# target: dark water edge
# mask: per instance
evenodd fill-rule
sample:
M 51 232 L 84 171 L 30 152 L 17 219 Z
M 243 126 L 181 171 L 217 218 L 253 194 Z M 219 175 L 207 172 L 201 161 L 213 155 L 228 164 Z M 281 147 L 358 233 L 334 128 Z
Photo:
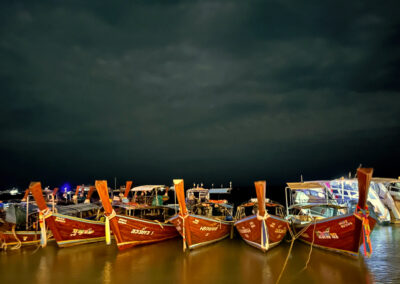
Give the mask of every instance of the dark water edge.
M 25 248 L 15 251 L 0 252 L 0 283 L 146 283 L 267 283 L 275 283 L 284 264 L 290 244 L 286 242 L 266 253 L 249 246 L 237 236 L 232 240 L 227 239 L 218 243 L 186 253 L 182 253 L 182 242 L 179 238 L 160 243 L 139 247 L 123 252 L 118 252 L 115 244 L 109 246 L 101 243 L 59 249 L 54 242 L 44 249 Z M 400 251 L 400 226 L 389 226 L 385 227 L 377 227 L 372 234 L 372 240 L 374 252 L 370 260 L 363 257 L 355 259 L 313 248 L 308 269 L 302 270 L 307 260 L 311 246 L 296 241 L 281 283 L 400 283 Z

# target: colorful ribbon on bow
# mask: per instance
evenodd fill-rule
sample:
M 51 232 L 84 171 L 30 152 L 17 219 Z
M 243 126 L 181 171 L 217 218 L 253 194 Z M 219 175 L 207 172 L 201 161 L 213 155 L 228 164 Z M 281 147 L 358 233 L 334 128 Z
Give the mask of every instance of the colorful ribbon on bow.
M 52 214 L 52 213 L 49 209 L 49 208 L 44 209 L 46 210 L 40 211 L 39 212 L 39 223 L 41 231 L 41 240 L 40 242 L 42 247 L 46 247 L 47 243 L 47 236 L 46 227 L 46 223 L 45 219 L 49 218 Z
M 369 213 L 367 205 L 365 210 L 361 209 L 357 204 L 355 215 L 358 219 L 362 221 L 362 231 L 364 250 L 364 254 L 366 257 L 370 257 L 372 253 L 372 246 L 370 238 L 371 228 L 370 230 L 369 219 Z

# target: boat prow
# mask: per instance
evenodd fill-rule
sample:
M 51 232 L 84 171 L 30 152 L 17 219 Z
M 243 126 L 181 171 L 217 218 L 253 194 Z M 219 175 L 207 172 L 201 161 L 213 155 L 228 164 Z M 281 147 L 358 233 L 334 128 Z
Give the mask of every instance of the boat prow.
M 249 202 L 238 207 L 237 212 L 237 220 L 234 224 L 243 240 L 250 245 L 259 249 L 265 252 L 279 244 L 283 239 L 289 227 L 289 221 L 285 220 L 283 214 L 282 206 L 272 203 L 265 203 L 265 197 L 266 181 L 257 181 L 255 185 L 257 196 L 257 203 Z M 245 212 L 251 210 L 251 215 L 247 217 Z M 271 211 L 275 209 L 275 215 L 267 213 Z M 258 214 L 253 214 L 255 210 Z

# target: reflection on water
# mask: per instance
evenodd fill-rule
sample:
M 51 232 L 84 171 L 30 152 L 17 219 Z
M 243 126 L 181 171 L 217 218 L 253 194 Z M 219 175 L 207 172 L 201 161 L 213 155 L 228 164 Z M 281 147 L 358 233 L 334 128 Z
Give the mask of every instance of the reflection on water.
M 182 242 L 179 238 L 161 243 L 139 247 L 123 252 L 118 252 L 115 245 L 107 246 L 103 243 L 58 249 L 55 243 L 51 243 L 48 247 L 35 252 L 34 248 L 3 252 L 0 253 L 0 283 L 15 282 L 42 283 L 105 283 L 160 283 L 164 282 L 189 283 L 249 283 L 275 283 L 283 266 L 289 247 L 289 243 L 283 243 L 265 254 L 249 246 L 239 239 L 227 240 L 187 253 L 182 253 Z M 398 269 L 400 262 L 399 249 L 400 227 L 377 227 L 372 236 L 374 251 L 371 259 L 354 259 L 317 249 L 312 250 L 311 259 L 307 269 L 303 270 L 311 247 L 296 241 L 284 274 L 280 283 L 400 283 L 400 273 Z

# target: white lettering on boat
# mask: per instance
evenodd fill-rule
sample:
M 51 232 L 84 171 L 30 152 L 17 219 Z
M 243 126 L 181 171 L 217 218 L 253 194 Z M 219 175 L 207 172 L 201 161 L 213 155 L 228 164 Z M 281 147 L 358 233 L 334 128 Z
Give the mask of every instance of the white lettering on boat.
M 201 228 L 200 226 L 200 231 L 214 231 L 218 230 L 218 227 L 212 227 L 202 226 Z
M 286 229 L 285 228 L 281 229 L 282 228 L 277 228 L 274 232 L 278 234 L 282 234 L 286 233 Z
M 251 229 L 243 227 L 239 229 L 239 232 L 243 234 L 246 234 L 251 232 Z
M 316 231 L 316 234 L 319 239 L 339 239 L 339 238 L 336 233 L 330 233 L 330 228 L 327 228 L 326 230 L 322 232 L 320 231 Z
M 56 217 L 55 221 L 58 222 L 65 223 L 66 222 L 64 218 L 60 217 Z
M 339 222 L 339 226 L 340 224 L 341 228 L 345 228 L 352 225 L 354 223 L 347 221 L 349 220 L 346 220 Z
M 133 229 L 131 230 L 131 234 L 146 235 L 154 235 L 152 234 L 155 232 L 146 230 L 147 228 L 145 227 L 141 229 Z
M 118 221 L 119 224 L 125 224 L 128 222 L 126 221 L 128 220 L 119 218 Z
M 85 230 L 81 229 L 73 229 L 72 234 L 71 232 L 70 236 L 74 236 L 89 235 L 94 233 L 94 230 L 91 228 Z
M 255 227 L 255 224 L 252 222 L 250 222 L 250 227 L 253 228 Z
M 199 222 L 199 220 L 198 219 L 194 219 L 192 222 L 195 224 L 198 224 Z

